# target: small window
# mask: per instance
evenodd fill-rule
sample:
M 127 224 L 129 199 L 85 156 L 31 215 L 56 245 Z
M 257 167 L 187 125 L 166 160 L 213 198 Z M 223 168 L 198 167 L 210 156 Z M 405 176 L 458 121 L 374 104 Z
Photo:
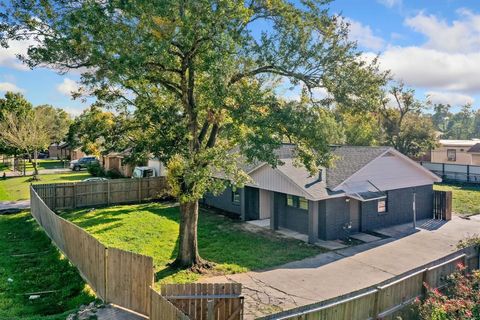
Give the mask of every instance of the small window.
M 388 212 L 388 194 L 387 192 L 387 197 L 384 199 L 382 199 L 378 200 L 378 206 L 377 204 L 378 213 L 384 213 Z
M 300 206 L 299 204 L 300 209 L 308 210 L 308 200 L 302 197 L 301 197 L 299 201 Z
M 456 150 L 454 149 L 447 149 L 447 157 L 448 161 L 456 161 Z
M 295 196 L 291 195 L 287 195 L 287 206 L 291 207 L 298 208 L 305 210 L 308 210 L 308 200 L 302 197 Z
M 232 190 L 232 202 L 235 204 L 240 204 L 240 192 L 239 194 L 238 190 Z

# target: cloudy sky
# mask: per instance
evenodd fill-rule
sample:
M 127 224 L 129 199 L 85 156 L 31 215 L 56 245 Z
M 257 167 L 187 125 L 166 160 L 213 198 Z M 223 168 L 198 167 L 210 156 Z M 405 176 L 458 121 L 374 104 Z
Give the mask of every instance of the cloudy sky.
M 472 103 L 475 109 L 480 108 L 480 1 L 475 0 L 337 0 L 331 4 L 333 12 L 342 14 L 351 23 L 351 37 L 358 42 L 360 48 L 368 56 L 380 55 L 381 66 L 392 71 L 395 78 L 416 89 L 418 98 L 423 99 L 427 97 L 434 102 L 449 103 L 458 107 L 466 103 Z M 26 50 L 28 43 L 13 43 L 8 50 L 0 48 L 0 94 L 8 90 L 23 92 L 35 105 L 48 103 L 65 109 L 75 116 L 87 106 L 80 101 L 75 101 L 70 98 L 70 92 L 76 88 L 77 74 L 60 75 L 46 69 L 29 70 L 15 59 L 15 54 Z

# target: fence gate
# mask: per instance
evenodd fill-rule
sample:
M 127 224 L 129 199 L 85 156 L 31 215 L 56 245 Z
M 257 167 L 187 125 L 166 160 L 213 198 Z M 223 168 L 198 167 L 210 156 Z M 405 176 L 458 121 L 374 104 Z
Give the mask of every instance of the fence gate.
M 434 219 L 444 220 L 448 221 L 451 220 L 452 214 L 452 191 L 439 191 L 435 190 L 433 196 L 433 215 Z
M 195 283 L 191 284 L 180 284 L 162 285 L 160 294 L 174 305 L 192 320 L 239 320 L 243 319 L 243 298 L 241 295 L 242 285 L 238 283 Z

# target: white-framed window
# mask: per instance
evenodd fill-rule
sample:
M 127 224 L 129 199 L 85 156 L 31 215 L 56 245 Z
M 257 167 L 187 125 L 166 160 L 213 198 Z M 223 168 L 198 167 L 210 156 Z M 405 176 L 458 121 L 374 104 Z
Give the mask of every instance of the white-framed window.
M 388 208 L 387 207 L 387 198 L 378 200 L 377 205 L 377 209 L 378 213 L 386 213 Z
M 456 149 L 447 149 L 447 160 L 450 161 L 456 161 Z
M 231 199 L 233 204 L 235 204 L 239 205 L 240 203 L 240 194 L 238 190 L 232 190 Z
M 292 195 L 287 195 L 287 206 L 301 209 L 306 210 L 308 210 L 308 200 L 303 197 L 296 196 Z

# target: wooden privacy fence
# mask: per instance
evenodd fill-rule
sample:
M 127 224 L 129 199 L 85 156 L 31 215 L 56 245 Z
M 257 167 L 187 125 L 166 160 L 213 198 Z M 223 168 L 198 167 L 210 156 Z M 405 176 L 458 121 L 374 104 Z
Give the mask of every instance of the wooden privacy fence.
M 165 285 L 161 287 L 161 294 L 174 305 L 191 319 L 206 320 L 214 319 L 239 320 L 243 318 L 243 299 L 241 296 L 242 285 L 238 283 L 198 283 L 186 285 L 181 284 Z
M 168 194 L 166 177 L 150 177 L 152 178 L 132 179 L 117 179 L 102 181 L 97 181 L 70 183 L 40 184 L 33 185 L 36 192 L 49 208 L 53 210 L 62 209 L 72 209 L 85 207 L 131 203 L 160 198 Z
M 442 191 L 434 190 L 433 199 L 433 211 L 434 219 L 439 219 L 443 220 L 450 221 L 452 217 L 452 191 Z
M 397 313 L 416 299 L 425 295 L 426 291 L 424 283 L 433 288 L 442 288 L 446 283 L 446 277 L 455 271 L 459 263 L 464 264 L 470 270 L 479 268 L 479 254 L 476 248 L 472 247 L 450 256 L 447 260 L 443 259 L 423 268 L 388 281 L 381 284 L 357 291 L 350 294 L 309 305 L 258 318 L 263 320 L 278 319 L 296 319 L 301 320 L 317 319 L 340 320 L 395 319 Z
M 147 316 L 154 320 L 241 320 L 243 316 L 243 298 L 241 294 L 241 284 L 200 284 L 168 285 L 162 287 L 162 292 L 170 295 L 166 297 L 152 289 L 154 282 L 154 271 L 153 258 L 138 254 L 114 248 L 108 248 L 85 231 L 74 224 L 62 218 L 49 208 L 36 191 L 36 186 L 32 186 L 30 190 L 31 211 L 32 215 L 55 244 L 77 268 L 82 276 L 101 299 Z M 38 189 L 46 194 L 56 189 L 42 186 Z M 95 204 L 99 204 L 95 197 L 91 195 L 90 200 Z M 59 204 L 54 197 L 50 197 L 50 202 Z M 86 206 L 92 206 L 87 202 L 82 202 Z M 132 184 L 136 184 L 136 180 L 130 180 Z

